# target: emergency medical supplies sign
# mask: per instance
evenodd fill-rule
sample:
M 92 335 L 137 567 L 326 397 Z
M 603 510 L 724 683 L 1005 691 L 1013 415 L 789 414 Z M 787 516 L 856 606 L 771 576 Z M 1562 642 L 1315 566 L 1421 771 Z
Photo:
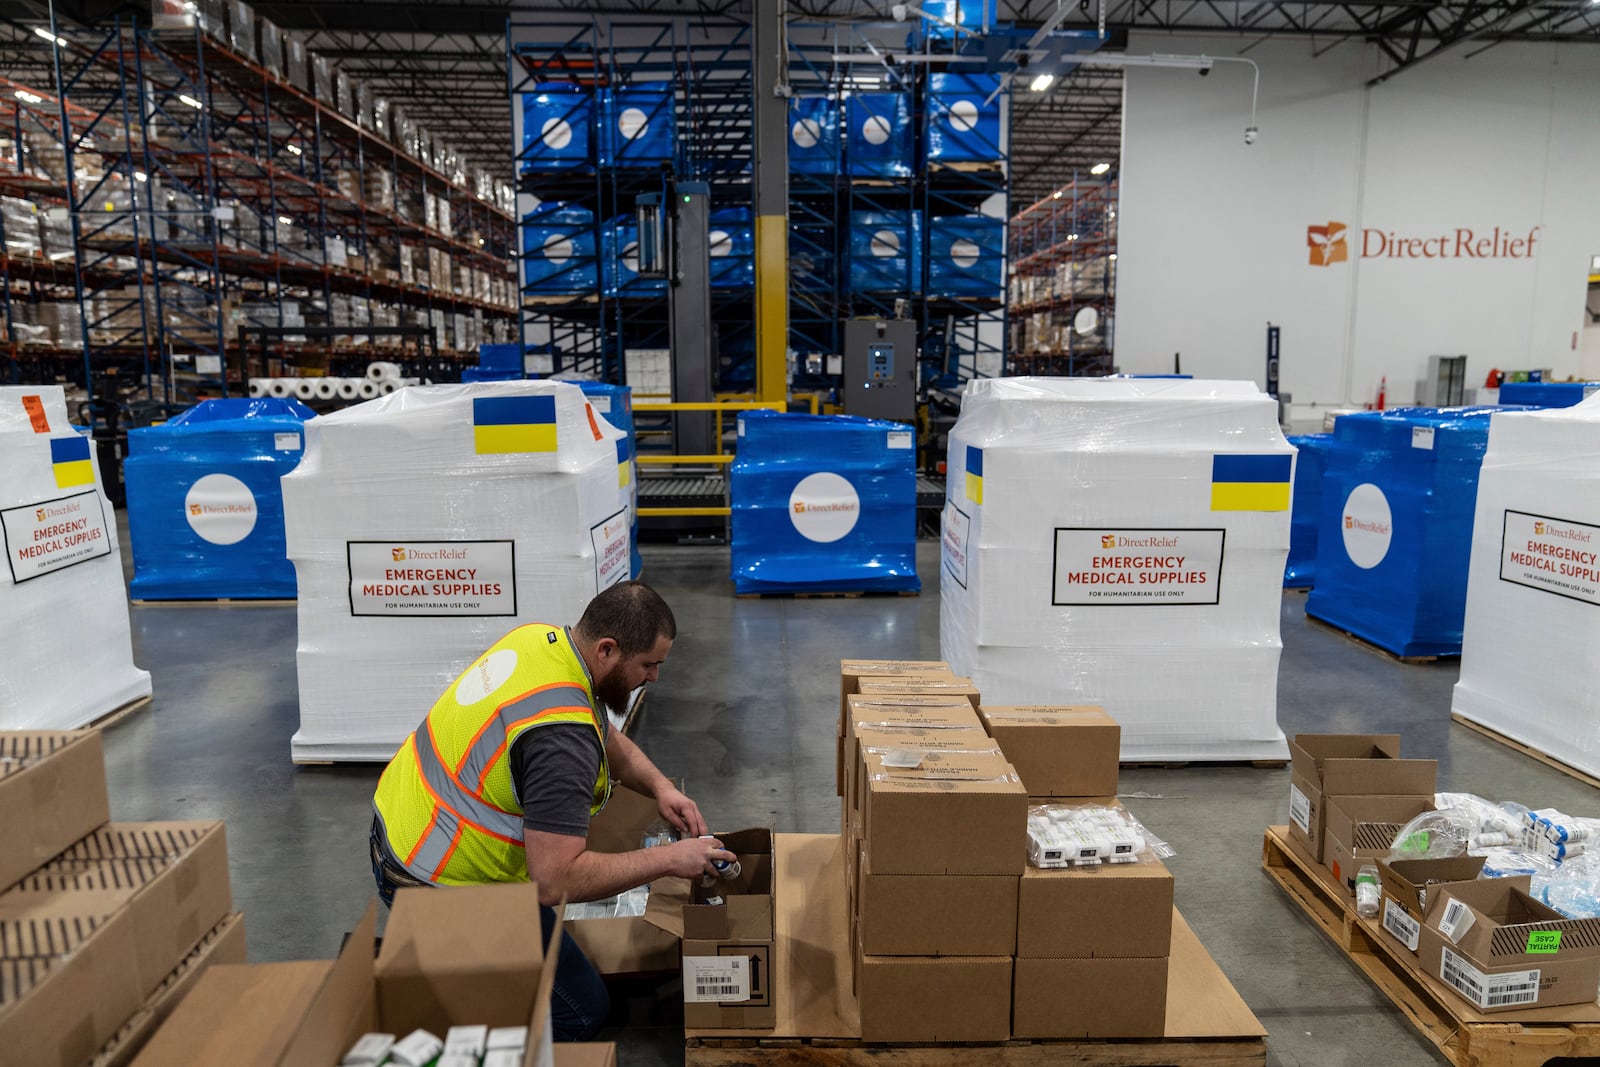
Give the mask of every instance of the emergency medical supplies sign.
M 1503 581 L 1600 606 L 1600 527 L 1566 520 L 1508 510 L 1504 512 L 1500 577 Z
M 1060 606 L 1178 605 L 1216 605 L 1219 601 L 1225 531 L 1221 529 L 1154 529 L 1109 527 L 1055 528 L 1053 605 Z
M 627 509 L 623 509 L 591 528 L 591 542 L 594 553 L 597 593 L 628 578 L 631 570 L 630 533 Z
M 87 491 L 69 496 L 25 505 L 0 511 L 0 524 L 11 577 L 17 584 L 112 553 L 111 543 L 99 492 L 92 488 Z
M 351 616 L 513 616 L 517 615 L 513 540 L 420 542 L 396 541 L 347 541 Z

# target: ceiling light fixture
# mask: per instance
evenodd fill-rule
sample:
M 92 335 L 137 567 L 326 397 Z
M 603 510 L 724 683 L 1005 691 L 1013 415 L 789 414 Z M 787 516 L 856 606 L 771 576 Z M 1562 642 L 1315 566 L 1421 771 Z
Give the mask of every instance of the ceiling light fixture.
M 148 181 L 148 175 L 144 172 L 135 170 L 134 175 L 135 180 L 142 183 Z
M 1097 176 L 1102 175 L 1108 172 L 1111 165 L 1107 162 L 1101 162 L 1094 165 L 1090 171 L 1091 175 Z
M 280 215 L 277 219 L 278 223 L 285 226 L 293 225 L 293 219 L 287 216 Z
M 14 94 L 17 99 L 29 104 L 36 104 L 44 102 L 42 97 L 22 89 L 17 89 Z
M 66 40 L 54 34 L 48 30 L 42 27 L 34 27 L 34 33 L 38 36 L 58 46 L 66 45 Z
M 1030 91 L 1037 93 L 1042 93 L 1049 89 L 1055 80 L 1055 75 L 1048 73 L 1041 73 L 1034 78 L 1030 84 Z
M 1058 190 L 1052 194 L 1052 199 L 1058 200 L 1062 198 L 1062 191 Z
M 292 144 L 287 144 L 285 147 L 289 153 L 298 156 L 303 154 L 302 149 L 296 145 Z
M 178 96 L 179 101 L 195 109 L 203 109 L 204 106 L 201 101 L 189 95 L 180 93 Z

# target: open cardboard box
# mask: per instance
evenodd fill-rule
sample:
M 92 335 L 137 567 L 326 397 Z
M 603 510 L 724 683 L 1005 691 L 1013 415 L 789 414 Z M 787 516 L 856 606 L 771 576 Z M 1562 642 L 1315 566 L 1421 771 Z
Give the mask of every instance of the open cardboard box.
M 1433 760 L 1401 759 L 1399 734 L 1299 734 L 1291 742 L 1290 834 L 1319 862 L 1324 862 L 1325 797 L 1373 795 L 1434 797 L 1437 763 Z
M 1336 883 L 1353 898 L 1356 877 L 1361 867 L 1389 855 L 1396 836 L 1413 818 L 1433 809 L 1433 798 L 1412 796 L 1330 796 L 1325 798 L 1324 860 Z
M 644 916 L 569 919 L 564 923 L 566 936 L 571 937 L 603 976 L 676 972 L 679 968 L 680 935 L 664 930 Z M 588 848 L 596 852 L 617 853 L 640 849 L 645 830 L 661 817 L 655 800 L 618 784 L 604 809 L 590 821 Z M 687 882 L 676 879 L 657 880 L 652 889 L 652 897 L 664 892 L 674 892 L 680 902 L 688 896 Z
M 1381 857 L 1377 864 L 1384 898 L 1381 922 L 1385 932 L 1415 953 L 1418 948 L 1419 936 L 1428 896 L 1462 882 L 1474 882 L 1481 876 L 1485 858 L 1464 856 L 1390 861 Z
M 319 1067 L 336 1064 L 361 1035 L 372 1031 L 404 1035 L 420 1027 L 442 1036 L 452 1024 L 528 1025 L 530 1036 L 523 1067 L 542 1067 L 551 1063 L 550 999 L 561 935 L 559 923 L 548 944 L 543 942 L 536 885 L 518 883 L 430 890 L 410 889 L 398 891 L 378 959 L 374 961 L 377 902 L 372 902 L 335 961 L 211 967 L 141 1053 L 134 1067 Z

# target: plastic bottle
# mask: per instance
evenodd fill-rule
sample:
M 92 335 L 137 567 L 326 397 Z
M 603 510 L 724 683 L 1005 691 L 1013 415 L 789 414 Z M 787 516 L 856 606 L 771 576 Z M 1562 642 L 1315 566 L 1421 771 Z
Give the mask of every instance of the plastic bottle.
M 701 875 L 700 884 L 703 888 L 710 888 L 716 885 L 719 879 L 730 880 L 737 878 L 742 872 L 742 867 L 737 859 L 727 861 L 712 859 L 711 864 L 716 871 L 716 875 L 708 874 Z M 703 839 L 709 839 L 714 835 L 704 835 Z
M 1379 872 L 1375 865 L 1367 864 L 1358 871 L 1355 882 L 1355 892 L 1357 904 L 1357 914 L 1363 918 L 1375 918 L 1379 914 L 1381 899 L 1381 891 L 1379 883 Z

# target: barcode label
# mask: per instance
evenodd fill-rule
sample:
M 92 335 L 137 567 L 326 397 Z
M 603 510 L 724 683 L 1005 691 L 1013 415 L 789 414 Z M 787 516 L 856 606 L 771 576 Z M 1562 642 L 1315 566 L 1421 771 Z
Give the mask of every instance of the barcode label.
M 1308 797 L 1291 783 L 1290 792 L 1290 818 L 1302 831 L 1309 835 L 1311 831 L 1310 822 L 1310 802 Z
M 1540 971 L 1536 969 L 1489 976 L 1479 970 L 1462 957 L 1447 948 L 1442 951 L 1440 978 L 1474 1004 L 1483 1009 L 1537 1004 L 1539 996 Z
M 913 447 L 912 435 L 911 431 L 888 431 L 887 436 L 887 448 L 892 449 L 909 449 Z
M 1393 900 L 1386 898 L 1384 902 L 1383 928 L 1411 951 L 1417 951 L 1421 924 Z
M 1439 932 L 1453 943 L 1459 943 L 1460 939 L 1475 922 L 1475 915 L 1466 905 L 1459 900 L 1452 898 L 1447 900 L 1445 908 L 1438 922 Z
M 683 964 L 684 1003 L 719 1003 L 749 1001 L 750 997 L 750 978 L 747 959 L 742 956 L 720 957 L 704 957 L 684 956 Z
M 301 441 L 299 432 L 287 432 L 285 433 L 274 433 L 275 451 L 301 451 Z
M 1433 450 L 1435 441 L 1435 429 L 1431 427 L 1413 427 L 1411 444 L 1413 448 Z

